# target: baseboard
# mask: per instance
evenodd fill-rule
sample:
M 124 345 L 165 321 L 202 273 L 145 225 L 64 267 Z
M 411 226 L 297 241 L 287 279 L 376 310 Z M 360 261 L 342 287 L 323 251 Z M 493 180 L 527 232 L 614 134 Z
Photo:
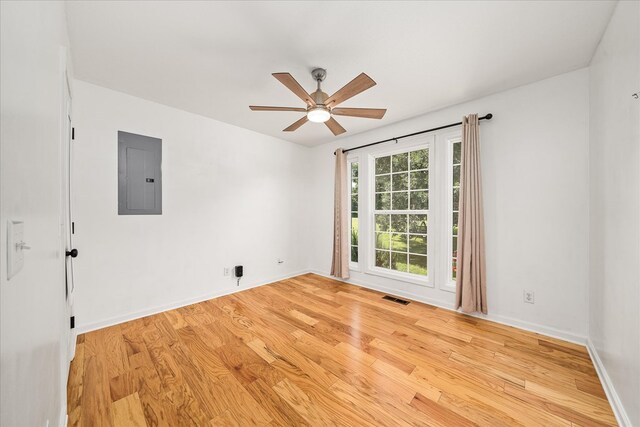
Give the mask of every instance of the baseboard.
M 590 338 L 587 338 L 587 347 L 588 351 L 606 395 L 611 406 L 617 421 L 621 427 L 632 427 L 631 421 L 627 414 L 611 380 L 594 345 Z
M 490 315 L 471 314 L 475 317 L 485 319 L 490 321 L 540 334 L 546 336 L 566 341 L 583 346 L 586 346 L 586 336 L 577 334 L 551 327 L 521 320 L 506 316 L 488 314 Z
M 77 334 L 85 333 L 111 326 L 155 314 L 169 310 L 175 309 L 222 296 L 229 295 L 246 290 L 269 284 L 278 281 L 308 273 L 308 269 L 295 272 L 246 285 L 246 284 L 238 288 L 229 289 L 219 292 L 214 292 L 180 301 L 139 311 L 122 315 L 107 319 L 82 325 L 83 324 L 76 325 Z
M 514 327 L 532 332 L 582 345 L 586 344 L 586 336 L 576 334 L 558 329 L 505 316 L 492 314 L 487 315 L 477 314 L 470 314 L 470 316 L 487 320 L 508 326 Z M 459 311 L 454 308 L 454 301 L 450 302 L 428 298 L 413 293 L 386 287 L 360 280 L 353 282 L 349 280 L 341 280 L 329 275 L 328 273 L 312 270 L 311 273 L 336 280 L 342 281 L 346 283 L 364 287 L 370 289 L 399 296 L 452 311 Z

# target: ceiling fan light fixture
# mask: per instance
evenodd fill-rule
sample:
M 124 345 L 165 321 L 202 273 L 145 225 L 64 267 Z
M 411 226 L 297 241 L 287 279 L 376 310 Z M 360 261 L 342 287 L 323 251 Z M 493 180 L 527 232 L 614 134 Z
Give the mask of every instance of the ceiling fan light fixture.
M 307 117 L 309 121 L 317 123 L 323 123 L 329 120 L 331 117 L 330 111 L 326 107 L 322 106 L 319 106 L 311 108 L 307 111 Z

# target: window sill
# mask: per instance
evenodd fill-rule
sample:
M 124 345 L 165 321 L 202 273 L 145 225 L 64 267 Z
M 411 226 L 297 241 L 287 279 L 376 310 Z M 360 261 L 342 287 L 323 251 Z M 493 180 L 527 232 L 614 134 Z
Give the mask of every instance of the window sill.
M 421 279 L 408 274 L 404 274 L 399 272 L 392 272 L 384 269 L 380 269 L 373 267 L 375 268 L 370 268 L 365 271 L 366 274 L 374 275 L 391 279 L 410 283 L 415 284 L 420 286 L 433 288 L 434 286 L 432 282 L 428 278 L 424 279 Z

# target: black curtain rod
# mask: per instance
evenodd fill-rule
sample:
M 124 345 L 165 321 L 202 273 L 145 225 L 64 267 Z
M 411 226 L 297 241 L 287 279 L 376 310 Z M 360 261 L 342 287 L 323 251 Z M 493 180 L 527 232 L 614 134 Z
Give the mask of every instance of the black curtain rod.
M 435 131 L 457 126 L 462 124 L 462 122 L 457 122 L 459 123 L 455 123 L 442 126 L 421 131 L 392 138 L 371 143 L 355 147 L 349 149 L 343 150 L 344 153 L 355 150 L 388 142 L 393 141 L 397 141 L 401 139 L 417 135 Z M 493 115 L 492 113 L 489 113 L 484 116 L 479 118 L 479 120 L 488 120 L 492 119 Z

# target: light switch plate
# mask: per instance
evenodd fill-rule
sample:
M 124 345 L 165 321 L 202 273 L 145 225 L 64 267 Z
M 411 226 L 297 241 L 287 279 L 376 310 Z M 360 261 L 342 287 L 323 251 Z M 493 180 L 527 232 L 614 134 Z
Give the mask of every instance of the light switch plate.
M 24 262 L 24 252 L 19 243 L 24 242 L 24 223 L 21 221 L 16 221 L 8 220 L 7 241 L 7 280 L 11 279 L 14 276 L 23 268 Z

